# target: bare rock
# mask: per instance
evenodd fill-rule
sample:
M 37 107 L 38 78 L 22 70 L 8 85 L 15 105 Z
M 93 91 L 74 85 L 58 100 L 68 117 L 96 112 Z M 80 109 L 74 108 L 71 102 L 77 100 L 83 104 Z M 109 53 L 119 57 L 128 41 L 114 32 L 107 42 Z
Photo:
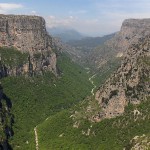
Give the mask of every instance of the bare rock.
M 54 72 L 52 73 L 57 74 L 56 71 L 56 55 L 53 51 L 52 49 L 55 48 L 54 44 L 52 41 L 52 39 L 48 34 L 46 30 L 45 24 L 45 20 L 41 17 L 37 16 L 14 15 L 0 15 L 0 47 L 13 47 L 20 51 L 22 53 L 27 53 L 29 54 L 28 63 L 26 64 L 22 64 L 21 68 L 19 69 L 24 71 L 22 72 L 29 72 L 32 74 L 39 73 L 41 74 L 44 70 L 48 70 Z
M 135 44 L 137 43 L 139 38 L 142 38 L 150 34 L 150 19 L 126 19 L 122 24 L 121 30 L 115 34 L 112 38 L 108 40 L 103 44 L 91 51 L 91 54 L 90 54 L 88 59 L 90 60 L 89 62 L 94 65 L 99 69 L 101 69 L 102 66 L 107 64 L 110 60 L 118 58 L 122 58 L 125 54 L 126 50 L 133 44 Z
M 122 63 L 120 68 L 118 68 L 117 72 L 112 75 L 105 83 L 96 93 L 95 97 L 102 109 L 96 117 L 94 116 L 97 120 L 97 116 L 99 116 L 100 120 L 104 118 L 112 118 L 120 115 L 123 114 L 125 108 L 128 104 L 129 103 L 138 104 L 142 101 L 148 100 L 147 99 L 147 97 L 150 96 L 150 36 L 147 36 L 147 37 L 139 39 L 139 41 L 135 44 L 129 47 L 125 55 Z

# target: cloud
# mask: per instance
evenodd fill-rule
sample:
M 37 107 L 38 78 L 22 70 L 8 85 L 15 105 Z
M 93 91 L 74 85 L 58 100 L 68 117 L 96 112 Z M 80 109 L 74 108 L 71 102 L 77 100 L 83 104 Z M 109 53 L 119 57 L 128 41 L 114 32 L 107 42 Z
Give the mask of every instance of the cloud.
M 80 9 L 76 11 L 72 11 L 68 12 L 68 17 L 62 18 L 54 16 L 50 16 L 46 19 L 49 27 L 65 26 L 66 27 L 73 28 L 79 31 L 90 35 L 99 36 L 115 32 L 120 30 L 122 22 L 126 19 L 133 18 L 150 18 L 150 1 L 148 0 L 121 0 L 107 0 L 103 1 L 97 0 L 91 0 L 91 9 L 85 10 Z M 91 15 L 91 12 L 93 12 L 93 15 Z
M 89 11 L 85 10 L 80 10 L 76 11 L 69 11 L 69 14 L 74 15 L 82 15 L 87 13 Z
M 99 34 L 106 34 L 114 32 L 120 30 L 122 22 L 126 19 L 135 18 L 135 19 L 146 18 L 150 18 L 150 1 L 148 0 L 127 0 L 105 0 L 105 2 L 95 0 L 95 9 L 98 21 L 98 22 L 94 24 L 96 30 L 97 29 L 99 30 L 97 30 Z M 94 31 L 92 27 L 93 32 L 94 34 Z M 99 29 L 98 28 L 99 25 Z
M 148 0 L 123 0 L 119 1 L 121 0 L 105 0 L 105 2 L 99 1 L 95 2 L 95 7 L 97 11 L 104 11 L 119 12 L 117 13 L 124 12 L 142 12 L 149 11 L 150 3 L 150 1 Z
M 23 8 L 23 5 L 22 4 L 8 3 L 0 3 L 0 13 L 9 13 L 10 11 Z
M 31 15 L 38 15 L 36 11 L 34 10 L 32 10 L 31 13 Z
M 48 28 L 59 27 L 71 28 L 75 29 L 80 32 L 83 33 L 85 33 L 90 36 L 96 35 L 95 36 L 105 35 L 103 34 L 107 33 L 111 33 L 111 31 L 110 24 L 106 24 L 100 20 L 95 18 L 96 19 L 81 19 L 73 16 L 69 16 L 65 18 L 61 18 L 54 16 L 47 16 L 49 17 L 45 17 L 47 25 Z M 106 29 L 105 31 L 107 32 L 104 32 L 104 27 Z

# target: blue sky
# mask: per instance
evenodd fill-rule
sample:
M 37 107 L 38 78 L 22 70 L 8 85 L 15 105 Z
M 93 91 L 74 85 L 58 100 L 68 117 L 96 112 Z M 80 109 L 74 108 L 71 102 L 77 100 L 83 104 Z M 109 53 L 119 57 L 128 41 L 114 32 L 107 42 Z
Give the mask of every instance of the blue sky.
M 150 18 L 150 0 L 10 0 L 0 0 L 0 14 L 18 14 L 35 15 L 39 15 L 44 17 L 46 21 L 48 27 L 56 27 L 61 26 L 69 28 L 73 28 L 81 32 L 91 36 L 99 36 L 115 32 L 119 30 L 124 19 L 131 18 Z

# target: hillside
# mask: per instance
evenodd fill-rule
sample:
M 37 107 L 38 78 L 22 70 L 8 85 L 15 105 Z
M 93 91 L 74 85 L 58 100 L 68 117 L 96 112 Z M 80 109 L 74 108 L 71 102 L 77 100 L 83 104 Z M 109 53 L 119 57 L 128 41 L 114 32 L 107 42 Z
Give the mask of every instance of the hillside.
M 87 74 L 85 69 L 74 63 L 64 54 L 62 53 L 52 40 L 52 37 L 48 35 L 45 26 L 45 22 L 43 18 L 36 16 L 12 15 L 0 15 L 1 32 L 0 39 L 0 76 L 3 89 L 4 87 L 4 92 L 12 102 L 13 106 L 10 111 L 7 107 L 7 100 L 5 103 L 5 97 L 1 96 L 0 105 L 2 100 L 2 105 L 0 109 L 0 134 L 1 132 L 0 141 L 0 148 L 6 149 L 6 145 L 10 147 L 11 144 L 12 149 L 35 149 L 35 144 L 34 129 L 36 125 L 43 121 L 49 116 L 53 115 L 62 110 L 67 109 L 74 105 L 86 97 L 90 92 L 93 87 L 89 80 L 89 75 Z M 12 124 L 11 115 L 12 113 L 14 117 L 14 124 Z M 13 131 L 14 134 L 11 134 L 10 131 Z
M 12 15 L 0 15 L 0 109 L 0 149 L 9 150 L 61 150 L 110 150 L 149 150 L 150 146 L 150 65 L 150 35 L 149 31 L 150 23 L 149 19 L 130 19 L 123 22 L 121 29 L 118 33 L 98 38 L 88 38 L 77 41 L 70 42 L 71 45 L 65 44 L 58 39 L 50 36 L 47 32 L 44 19 L 38 16 Z
M 89 66 L 93 67 L 93 65 L 96 69 L 100 70 L 101 66 L 112 60 L 115 60 L 117 56 L 117 58 L 121 58 L 124 54 L 124 52 L 128 49 L 131 44 L 138 42 L 138 39 L 146 36 L 149 35 L 150 21 L 150 19 L 127 19 L 123 21 L 121 28 L 121 30 L 115 34 L 112 38 L 108 40 L 104 43 L 102 45 L 98 46 L 91 51 L 88 58 L 87 57 L 88 62 L 87 62 Z
M 12 137 L 14 133 L 12 127 L 12 126 L 14 122 L 14 118 L 12 113 L 11 112 L 12 105 L 11 101 L 3 91 L 3 88 L 0 84 L 0 149 L 4 149 L 3 148 L 7 149 L 11 149 L 11 147 L 8 142 L 9 138 L 11 138 Z
M 47 28 L 48 31 L 50 35 L 54 36 L 52 37 L 60 38 L 62 42 L 63 41 L 65 43 L 71 41 L 76 40 L 80 40 L 85 37 L 80 33 L 77 31 L 73 29 L 69 29 L 65 28 L 61 27 L 63 28 L 59 27 L 55 27 L 53 28 Z
M 48 149 L 54 149 L 58 150 L 61 149 L 63 150 L 70 149 L 91 150 L 89 149 L 101 150 L 106 149 L 119 150 L 124 149 L 129 150 L 137 144 L 139 147 L 143 145 L 145 148 L 144 150 L 149 150 L 149 146 L 148 143 L 150 142 L 149 137 L 150 123 L 149 121 L 150 117 L 149 112 L 150 98 L 147 102 L 143 102 L 139 105 L 129 105 L 126 109 L 125 113 L 121 116 L 114 119 L 109 119 L 111 120 L 106 119 L 98 123 L 89 122 L 85 119 L 79 119 L 81 124 L 75 124 L 77 118 L 74 120 L 71 119 L 72 113 L 76 111 L 78 107 L 72 110 L 68 111 L 62 111 L 56 115 L 52 117 L 50 117 L 37 127 L 39 142 L 39 148 L 44 150 Z M 140 114 L 134 113 L 133 114 L 134 110 L 139 110 Z M 138 138 L 136 137 L 140 137 L 136 140 L 132 140 Z M 140 139 L 144 135 L 145 137 Z M 144 138 L 146 139 L 144 142 Z M 143 144 L 142 143 L 143 140 Z
M 37 129 L 39 137 L 39 148 L 43 149 L 43 150 L 48 148 L 53 149 L 79 149 L 83 150 L 98 149 L 111 149 L 116 150 L 125 149 L 125 150 L 142 148 L 145 150 L 149 150 L 149 145 L 150 117 L 149 113 L 150 97 L 150 64 L 149 60 L 150 54 L 149 48 L 150 48 L 150 36 L 143 38 L 139 39 L 138 43 L 131 45 L 125 55 L 121 66 L 116 73 L 113 74 L 96 93 L 96 100 L 92 97 L 88 97 L 82 102 L 68 110 L 62 111 L 54 116 L 50 117 L 41 124 L 37 126 Z
M 115 116 L 121 115 L 124 111 L 125 106 L 129 105 L 127 104 L 129 103 L 138 104 L 142 101 L 146 101 L 149 96 L 150 88 L 150 79 L 149 81 L 150 73 L 150 61 L 149 63 L 150 57 L 150 53 L 149 49 L 150 45 L 150 41 L 149 37 L 145 37 L 147 38 L 140 38 L 137 44 L 133 44 L 128 50 L 124 57 L 123 61 L 120 68 L 118 69 L 116 73 L 111 76 L 105 83 L 96 93 L 96 99 L 102 108 L 101 112 L 98 114 L 97 119 L 106 118 L 111 118 Z
M 116 33 L 108 35 L 107 35 L 100 37 L 86 37 L 80 40 L 75 40 L 67 42 L 69 45 L 76 47 L 83 47 L 85 50 L 87 47 L 87 51 L 90 47 L 91 49 L 95 47 L 96 47 L 101 44 L 107 41 L 107 40 L 112 38 L 115 34 Z
M 35 149 L 34 134 L 34 127 L 43 121 L 48 117 L 57 113 L 63 110 L 67 109 L 76 104 L 87 96 L 92 88 L 92 84 L 88 81 L 89 76 L 83 68 L 75 64 L 67 57 L 63 54 L 58 55 L 58 63 L 57 65 L 59 69 L 60 75 L 59 79 L 49 72 L 47 72 L 42 76 L 36 75 L 38 76 L 30 77 L 26 78 L 25 76 L 11 77 L 3 78 L 1 81 L 4 88 L 4 91 L 11 100 L 13 105 L 12 110 L 12 114 L 13 112 L 15 118 L 13 127 L 14 135 L 9 142 L 13 149 Z
M 67 42 L 67 45 L 71 46 L 68 48 L 70 49 L 65 50 L 66 52 L 70 54 L 70 56 L 73 60 L 81 65 L 83 65 L 85 67 L 95 68 L 96 67 L 88 64 L 90 64 L 90 60 L 89 59 L 91 56 L 91 54 L 96 47 L 102 45 L 108 40 L 112 38 L 115 34 L 111 34 L 109 35 L 108 35 L 100 37 L 90 37 L 84 38 L 80 40 L 74 40 Z

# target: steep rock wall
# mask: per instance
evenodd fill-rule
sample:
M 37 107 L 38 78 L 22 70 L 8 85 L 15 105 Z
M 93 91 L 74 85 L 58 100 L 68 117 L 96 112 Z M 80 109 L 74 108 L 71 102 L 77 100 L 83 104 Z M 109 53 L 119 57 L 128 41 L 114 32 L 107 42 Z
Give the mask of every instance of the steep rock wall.
M 150 34 L 150 19 L 127 19 L 122 23 L 121 30 L 114 35 L 111 39 L 107 41 L 102 45 L 101 45 L 93 50 L 89 56 L 88 61 L 89 59 L 90 64 L 97 66 L 97 68 L 102 68 L 100 67 L 104 65 L 102 64 L 107 64 L 107 62 L 113 58 L 113 59 L 117 59 L 114 57 L 122 57 L 125 53 L 128 48 L 134 43 L 138 42 L 138 39 L 146 36 Z
M 106 42 L 106 46 L 107 45 L 112 48 L 118 53 L 119 52 L 124 52 L 128 49 L 131 44 L 138 42 L 138 39 L 146 36 L 150 34 L 150 19 L 126 19 L 122 24 L 121 29 L 112 39 Z
M 51 38 L 48 34 L 46 30 L 45 24 L 45 20 L 41 17 L 37 16 L 13 15 L 0 15 L 0 47 L 13 47 L 20 51 L 22 53 L 28 53 L 29 55 L 29 60 L 27 64 L 23 64 L 26 66 L 20 69 L 22 69 L 26 72 L 40 73 L 41 74 L 43 70 L 47 70 L 52 71 L 55 75 L 56 73 L 56 54 L 52 51 L 54 50 L 51 49 L 56 48 L 53 43 Z M 32 70 L 31 68 L 32 65 Z
M 113 74 L 97 92 L 95 97 L 102 109 L 94 118 L 97 122 L 98 121 L 104 118 L 110 118 L 121 115 L 124 111 L 125 107 L 129 103 L 137 104 L 147 99 L 148 96 L 150 96 L 150 36 L 147 36 L 149 37 L 139 39 L 138 43 L 131 46 L 130 46 L 124 57 L 121 67 L 117 70 L 117 72 Z

